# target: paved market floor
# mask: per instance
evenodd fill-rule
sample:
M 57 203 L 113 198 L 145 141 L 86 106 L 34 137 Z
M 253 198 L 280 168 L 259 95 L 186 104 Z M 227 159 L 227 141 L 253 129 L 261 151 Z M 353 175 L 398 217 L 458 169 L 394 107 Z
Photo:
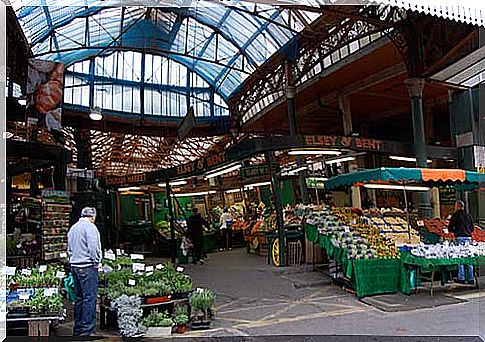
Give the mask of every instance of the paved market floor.
M 293 268 L 278 269 L 268 266 L 264 258 L 248 254 L 243 248 L 230 251 L 211 254 L 208 262 L 203 266 L 188 266 L 186 272 L 191 275 L 198 286 L 214 289 L 217 295 L 216 308 L 216 319 L 211 330 L 187 333 L 186 337 L 247 336 L 255 336 L 279 334 L 284 335 L 366 335 L 409 336 L 476 336 L 485 330 L 485 307 L 481 291 L 471 289 L 449 290 L 435 294 L 436 298 L 430 299 L 427 291 L 421 291 L 418 295 L 404 296 L 390 300 L 384 296 L 380 300 L 403 306 L 403 310 L 390 310 L 396 312 L 387 312 L 359 301 L 354 295 L 347 293 L 337 286 L 332 286 L 329 278 L 318 272 L 312 272 L 311 269 Z M 429 307 L 422 309 L 409 309 L 409 305 L 417 307 Z M 373 299 L 379 302 L 379 297 Z

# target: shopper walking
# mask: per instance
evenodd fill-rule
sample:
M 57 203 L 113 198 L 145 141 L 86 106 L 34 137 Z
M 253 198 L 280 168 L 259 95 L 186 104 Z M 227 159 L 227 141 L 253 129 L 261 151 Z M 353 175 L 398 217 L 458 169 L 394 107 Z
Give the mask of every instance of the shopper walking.
M 452 216 L 449 222 L 448 230 L 454 234 L 458 243 L 465 245 L 470 244 L 472 240 L 471 238 L 474 228 L 473 220 L 469 214 L 465 210 L 465 204 L 461 201 L 457 201 L 455 204 L 455 212 Z M 465 265 L 458 265 L 458 283 L 465 283 Z M 469 275 L 469 283 L 474 285 L 474 269 L 473 265 L 468 265 Z
M 96 212 L 95 208 L 86 207 L 82 210 L 80 220 L 71 227 L 68 233 L 68 254 L 76 292 L 74 307 L 74 321 L 73 336 L 91 336 L 95 335 L 96 325 L 96 302 L 98 291 L 98 270 L 102 255 L 101 248 L 100 235 L 98 230 L 94 223 L 96 218 Z
M 204 256 L 203 243 L 203 238 L 204 226 L 210 229 L 209 223 L 202 217 L 197 208 L 192 208 L 192 215 L 188 218 L 187 223 L 187 234 L 193 245 L 193 265 L 197 264 L 197 262 L 204 263 L 203 256 Z
M 233 232 L 232 229 L 233 221 L 233 217 L 228 208 L 226 207 L 225 207 L 222 214 L 220 218 L 220 222 L 221 226 L 220 225 L 221 234 L 223 241 L 223 245 L 224 247 L 220 249 L 222 250 L 228 250 L 232 249 L 232 236 Z

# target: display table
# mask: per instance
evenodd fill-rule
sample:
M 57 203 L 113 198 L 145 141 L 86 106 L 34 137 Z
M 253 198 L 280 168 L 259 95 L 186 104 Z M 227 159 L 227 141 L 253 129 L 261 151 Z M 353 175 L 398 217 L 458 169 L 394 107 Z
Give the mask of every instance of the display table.
M 38 317 L 12 318 L 7 318 L 7 323 L 11 323 L 26 322 L 28 323 L 28 336 L 50 336 L 50 325 L 54 322 L 63 320 L 63 316 L 40 316 Z
M 395 293 L 398 291 L 400 272 L 400 259 L 348 259 L 347 254 L 347 249 L 337 247 L 332 244 L 331 239 L 327 236 L 319 235 L 319 245 L 327 251 L 328 257 L 342 266 L 344 276 L 350 279 L 358 297 L 364 297 L 378 294 Z
M 409 252 L 402 252 L 401 257 L 400 282 L 399 287 L 400 292 L 407 294 L 411 294 L 411 286 L 410 271 L 414 269 L 420 272 L 426 272 L 431 273 L 433 278 L 434 273 L 448 271 L 451 269 L 455 269 L 458 265 L 472 265 L 477 266 L 485 264 L 485 257 L 452 258 L 444 259 L 428 259 L 414 256 Z M 431 286 L 431 293 L 433 293 L 433 286 Z

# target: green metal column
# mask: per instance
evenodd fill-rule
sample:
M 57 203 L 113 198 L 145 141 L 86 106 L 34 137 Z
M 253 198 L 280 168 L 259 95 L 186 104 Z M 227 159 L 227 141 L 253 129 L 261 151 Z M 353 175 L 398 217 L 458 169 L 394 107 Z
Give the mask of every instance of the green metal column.
M 422 168 L 427 168 L 427 160 L 426 141 L 424 125 L 423 104 L 423 89 L 425 84 L 425 80 L 421 78 L 410 78 L 404 82 L 408 90 L 409 95 L 411 98 L 411 110 L 413 126 L 414 146 L 417 161 L 416 166 Z M 425 218 L 430 218 L 432 215 L 432 207 L 427 192 L 419 192 L 419 216 Z
M 172 198 L 170 182 L 167 179 L 166 184 L 166 196 L 169 214 L 170 229 L 171 245 L 171 258 L 172 264 L 176 262 L 177 249 L 175 237 L 175 226 L 173 210 Z
M 286 247 L 285 238 L 282 203 L 281 200 L 280 181 L 279 177 L 275 171 L 272 166 L 274 161 L 274 152 L 266 152 L 266 158 L 269 168 L 271 176 L 271 181 L 272 189 L 274 197 L 275 206 L 277 217 L 277 224 L 279 240 L 279 260 L 280 266 L 286 265 L 285 258 L 285 245 Z
M 296 116 L 296 89 L 293 83 L 293 77 L 292 68 L 291 64 L 287 63 L 285 64 L 286 82 L 287 80 L 286 86 L 285 93 L 287 101 L 288 113 L 289 131 L 291 136 L 295 136 L 298 134 Z M 305 177 L 307 172 L 298 172 L 298 180 L 302 199 L 304 204 L 308 204 L 308 191 Z M 303 161 L 301 157 L 297 157 L 296 161 L 298 167 L 303 165 Z

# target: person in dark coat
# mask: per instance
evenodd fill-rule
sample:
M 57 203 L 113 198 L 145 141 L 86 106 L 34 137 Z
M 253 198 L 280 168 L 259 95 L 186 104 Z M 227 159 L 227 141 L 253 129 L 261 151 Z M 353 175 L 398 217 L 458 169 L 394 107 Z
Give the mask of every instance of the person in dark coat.
M 473 243 L 471 237 L 474 230 L 474 225 L 472 217 L 465 211 L 465 204 L 461 201 L 457 201 L 455 204 L 455 212 L 450 219 L 448 227 L 449 232 L 455 233 L 454 234 L 458 243 L 464 245 Z M 465 283 L 465 269 L 464 265 L 458 265 L 458 283 Z M 469 283 L 472 284 L 474 283 L 474 269 L 473 265 L 469 265 Z
M 203 238 L 204 226 L 210 229 L 209 223 L 202 217 L 197 208 L 192 208 L 192 215 L 188 218 L 187 223 L 187 234 L 193 245 L 193 263 L 196 264 L 199 260 L 202 265 L 204 263 L 203 258 L 204 253 L 203 248 Z

